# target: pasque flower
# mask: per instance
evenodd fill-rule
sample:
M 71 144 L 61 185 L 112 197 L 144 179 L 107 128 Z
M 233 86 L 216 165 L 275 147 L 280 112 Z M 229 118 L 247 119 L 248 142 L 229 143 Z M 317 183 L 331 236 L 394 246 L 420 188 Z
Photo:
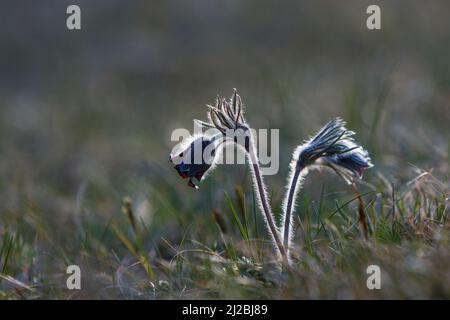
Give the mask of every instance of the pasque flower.
M 291 170 L 287 187 L 288 191 L 283 206 L 283 219 L 284 223 L 283 230 L 283 243 L 287 251 L 289 251 L 293 225 L 292 217 L 292 213 L 298 191 L 308 171 L 308 167 L 321 166 L 325 166 L 332 169 L 348 183 L 352 183 L 355 177 L 361 178 L 363 174 L 364 170 L 373 166 L 367 151 L 354 142 L 353 137 L 355 133 L 346 129 L 344 120 L 336 118 L 325 125 L 318 133 L 303 144 L 297 147 L 294 152 L 291 164 Z
M 194 121 L 201 126 L 207 128 L 214 128 L 220 131 L 211 138 L 205 135 L 201 135 L 196 138 L 182 151 L 176 155 L 172 155 L 168 158 L 172 163 L 176 163 L 174 167 L 183 179 L 188 179 L 188 185 L 198 190 L 198 186 L 193 181 L 194 177 L 197 181 L 201 181 L 206 172 L 213 167 L 217 149 L 223 143 L 227 142 L 231 137 L 233 142 L 238 142 L 239 135 L 244 136 L 244 147 L 248 147 L 248 137 L 246 137 L 249 128 L 244 119 L 242 111 L 242 100 L 235 89 L 233 95 L 229 102 L 224 98 L 216 97 L 216 106 L 208 105 L 208 118 L 210 122 L 205 122 L 195 119 Z
M 241 98 L 234 89 L 232 97 L 228 100 L 217 97 L 215 106 L 208 105 L 208 122 L 196 120 L 196 122 L 204 127 L 216 129 L 216 134 L 210 138 L 204 135 L 197 137 L 186 146 L 183 151 L 170 158 L 180 176 L 188 180 L 188 185 L 197 188 L 192 179 L 201 181 L 207 172 L 213 167 L 217 151 L 221 144 L 231 141 L 244 149 L 248 158 L 258 204 L 267 228 L 277 252 L 285 263 L 290 263 L 290 256 L 289 252 L 293 226 L 293 210 L 298 191 L 309 169 L 316 167 L 328 167 L 332 169 L 348 183 L 352 183 L 355 178 L 361 178 L 365 169 L 372 167 L 371 161 L 366 151 L 353 140 L 354 132 L 345 129 L 345 122 L 338 117 L 325 125 L 317 134 L 295 149 L 291 163 L 286 196 L 283 205 L 282 230 L 278 229 L 269 201 L 252 132 L 244 117 Z
M 169 156 L 169 161 L 173 163 L 175 169 L 183 179 L 188 179 L 188 185 L 198 190 L 198 186 L 194 183 L 193 179 L 195 179 L 199 182 L 202 180 L 207 171 L 211 169 L 214 164 L 214 160 L 216 155 L 216 151 L 220 136 L 216 135 L 211 138 L 203 135 L 197 137 L 191 142 L 179 153 Z
M 269 233 L 272 238 L 275 247 L 278 253 L 285 259 L 286 256 L 279 231 L 275 222 L 275 219 L 270 206 L 268 196 L 262 175 L 254 141 L 251 130 L 244 117 L 242 100 L 235 89 L 229 101 L 223 98 L 217 97 L 215 106 L 207 105 L 209 122 L 205 122 L 198 120 L 195 121 L 204 127 L 218 129 L 219 133 L 216 140 L 220 141 L 216 146 L 224 142 L 234 142 L 245 150 L 249 161 L 250 169 L 254 183 L 257 202 L 261 211 Z M 200 166 L 180 164 L 179 166 L 175 166 L 175 168 L 183 178 L 189 178 L 189 185 L 193 185 L 192 178 L 202 177 L 205 172 L 211 167 L 203 164 Z M 187 149 L 193 149 L 192 145 Z
M 362 148 L 363 147 L 359 147 L 353 151 L 345 152 L 340 154 L 336 154 L 332 156 L 325 157 L 322 164 L 331 168 L 343 178 L 348 184 L 352 183 L 354 176 L 361 179 L 365 170 L 373 166 L 368 155 L 367 151 Z

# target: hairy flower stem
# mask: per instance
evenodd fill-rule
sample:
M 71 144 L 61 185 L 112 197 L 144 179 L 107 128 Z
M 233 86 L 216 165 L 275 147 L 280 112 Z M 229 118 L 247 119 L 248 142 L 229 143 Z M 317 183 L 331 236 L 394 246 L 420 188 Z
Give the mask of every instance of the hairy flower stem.
M 289 184 L 287 198 L 285 205 L 283 219 L 283 244 L 286 251 L 286 255 L 289 260 L 290 256 L 290 243 L 292 238 L 293 220 L 293 209 L 299 185 L 299 179 L 303 168 L 297 160 L 295 168 L 291 174 L 291 178 Z
M 257 187 L 257 192 L 265 219 L 269 230 L 283 261 L 283 262 L 287 262 L 287 258 L 286 251 L 281 241 L 280 235 L 275 223 L 275 220 L 269 204 L 263 179 L 260 168 L 259 160 L 256 154 L 255 148 L 253 142 L 253 140 L 250 136 L 250 141 L 249 145 L 246 149 L 249 155 L 253 173 L 254 182 Z
M 296 191 L 297 181 L 298 183 L 298 178 L 300 174 L 300 169 L 299 165 L 297 165 L 289 188 L 288 198 L 284 220 L 284 240 L 283 242 L 286 249 L 289 253 L 289 240 L 291 236 L 291 231 L 292 223 L 291 218 L 293 202 Z

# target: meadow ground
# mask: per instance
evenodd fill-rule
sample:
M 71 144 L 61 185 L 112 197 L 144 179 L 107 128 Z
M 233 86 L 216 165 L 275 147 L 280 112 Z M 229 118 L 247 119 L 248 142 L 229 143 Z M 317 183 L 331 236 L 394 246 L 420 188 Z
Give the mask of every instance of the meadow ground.
M 424 9 L 421 1 L 382 2 L 383 30 L 371 32 L 365 28 L 365 1 L 349 1 L 346 7 L 322 1 L 283 1 L 283 5 L 260 1 L 229 1 L 213 6 L 166 1 L 157 6 L 148 1 L 79 2 L 85 18 L 81 33 L 70 33 L 64 28 L 65 0 L 43 6 L 18 1 L 0 10 L 0 16 L 5 26 L 0 33 L 0 299 L 319 299 L 450 298 L 449 146 L 450 128 L 450 33 L 447 1 L 438 1 Z M 280 173 L 266 177 L 275 214 L 279 217 L 292 149 L 332 118 L 340 115 L 357 134 L 357 140 L 370 152 L 374 166 L 357 185 L 363 201 L 359 201 L 355 191 L 328 171 L 310 173 L 298 198 L 293 269 L 279 274 L 272 248 L 254 200 L 250 175 L 245 165 L 220 166 L 194 191 L 182 181 L 166 158 L 175 144 L 169 137 L 175 128 L 193 129 L 192 118 L 205 119 L 205 103 L 213 103 L 216 94 L 228 96 L 236 86 L 244 99 L 247 119 L 254 128 L 280 129 Z M 81 267 L 82 290 L 66 289 L 66 267 L 75 264 Z M 381 290 L 369 290 L 366 285 L 368 265 L 378 265 L 381 270 Z M 366 220 L 366 235 L 360 219 Z

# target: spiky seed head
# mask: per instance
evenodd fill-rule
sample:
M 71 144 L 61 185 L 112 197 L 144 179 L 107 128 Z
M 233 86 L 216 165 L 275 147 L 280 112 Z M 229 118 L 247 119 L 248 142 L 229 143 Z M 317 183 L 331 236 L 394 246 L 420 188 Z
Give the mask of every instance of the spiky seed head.
M 248 130 L 249 128 L 244 118 L 242 108 L 242 99 L 238 94 L 235 88 L 229 101 L 224 98 L 217 96 L 216 102 L 216 106 L 207 105 L 208 109 L 208 116 L 210 123 L 205 124 L 208 126 L 212 125 L 225 135 L 227 130 L 234 130 L 241 129 Z

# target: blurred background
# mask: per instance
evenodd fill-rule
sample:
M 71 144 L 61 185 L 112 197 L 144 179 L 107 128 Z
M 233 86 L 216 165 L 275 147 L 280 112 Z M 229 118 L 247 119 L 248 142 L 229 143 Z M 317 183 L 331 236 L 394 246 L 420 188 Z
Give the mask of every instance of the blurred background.
M 293 148 L 336 115 L 346 120 L 349 128 L 357 132 L 357 140 L 368 149 L 375 167 L 366 174 L 368 182 L 382 175 L 388 185 L 405 183 L 427 169 L 442 181 L 448 182 L 449 167 L 448 154 L 450 131 L 450 27 L 449 23 L 450 1 L 375 1 L 381 7 L 382 30 L 369 31 L 366 27 L 366 9 L 373 1 L 285 1 L 121 1 L 53 0 L 31 1 L 1 1 L 0 15 L 0 232 L 24 219 L 24 238 L 34 242 L 36 234 L 27 229 L 45 228 L 55 242 L 81 238 L 87 218 L 103 226 L 115 215 L 120 215 L 123 196 L 131 197 L 137 213 L 151 228 L 148 243 L 159 243 L 161 236 L 179 243 L 187 226 L 200 230 L 214 208 L 224 202 L 224 191 L 232 193 L 237 182 L 251 198 L 250 182 L 245 166 L 221 166 L 195 191 L 179 178 L 167 159 L 175 142 L 170 141 L 171 132 L 178 127 L 193 130 L 192 118 L 205 119 L 207 103 L 213 103 L 217 94 L 228 97 L 237 87 L 246 107 L 247 119 L 254 128 L 280 128 L 280 173 L 267 178 L 273 202 L 278 205 L 282 199 L 284 181 Z M 328 175 L 314 172 L 305 187 L 305 197 L 316 200 L 326 183 L 330 199 L 345 188 L 343 183 Z M 66 7 L 75 3 L 81 7 L 81 31 L 69 31 L 66 27 Z M 40 212 L 40 218 L 29 216 L 30 212 Z

